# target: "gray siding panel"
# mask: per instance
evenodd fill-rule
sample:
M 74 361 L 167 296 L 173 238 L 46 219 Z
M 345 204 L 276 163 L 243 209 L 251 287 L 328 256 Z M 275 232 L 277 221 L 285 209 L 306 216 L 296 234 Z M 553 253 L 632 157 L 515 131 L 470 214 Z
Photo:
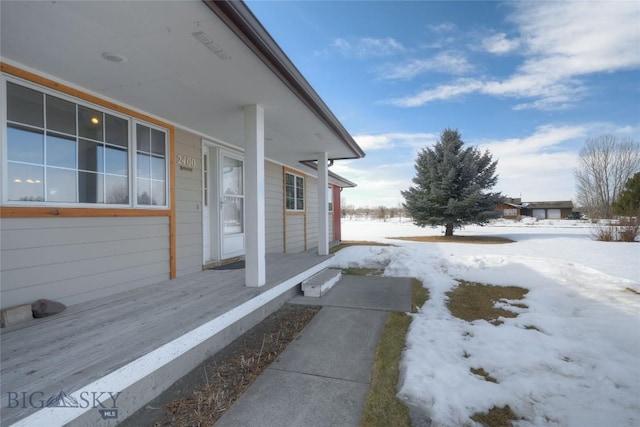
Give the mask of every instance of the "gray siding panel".
M 202 148 L 201 138 L 180 129 L 176 129 L 175 137 L 176 147 L 176 153 L 196 159 L 196 166 L 190 170 L 182 169 L 176 164 L 176 178 L 175 182 L 176 192 L 176 274 L 179 276 L 201 270 L 202 266 L 203 251 L 202 204 Z
M 317 179 L 313 177 L 306 177 L 306 193 L 307 217 L 307 221 L 306 225 L 307 229 L 307 249 L 316 248 L 318 245 L 317 233 L 318 229 L 318 211 L 317 194 L 318 196 L 317 187 Z
M 284 241 L 283 234 L 284 230 L 283 217 L 283 170 L 282 166 L 267 161 L 265 164 L 265 203 L 266 253 L 284 253 Z
M 305 241 L 304 237 L 305 225 L 305 219 L 304 215 L 287 215 L 286 222 L 286 253 L 298 253 L 305 250 Z
M 3 308 L 32 302 L 40 297 L 58 300 L 66 304 L 73 304 L 166 279 L 169 275 L 169 230 L 168 217 L 113 217 L 89 218 L 6 218 L 0 224 L 0 262 L 1 302 Z

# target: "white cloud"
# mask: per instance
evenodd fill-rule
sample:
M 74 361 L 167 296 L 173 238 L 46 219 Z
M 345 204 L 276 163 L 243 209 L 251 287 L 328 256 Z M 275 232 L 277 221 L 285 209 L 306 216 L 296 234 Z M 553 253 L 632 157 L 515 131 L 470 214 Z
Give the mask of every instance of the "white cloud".
M 595 125 L 562 126 L 549 125 L 538 127 L 532 135 L 522 138 L 514 138 L 480 143 L 478 147 L 483 150 L 487 149 L 491 152 L 494 159 L 498 161 L 497 172 L 499 176 L 499 182 L 495 189 L 508 196 L 519 197 L 529 201 L 554 200 L 569 200 L 573 197 L 575 190 L 575 184 L 573 172 L 578 160 L 578 150 L 572 142 L 583 141 L 593 129 Z
M 453 23 L 449 22 L 445 22 L 440 24 L 434 25 L 429 25 L 429 29 L 437 33 L 446 33 L 455 31 L 458 27 Z
M 491 53 L 498 54 L 505 54 L 513 51 L 520 46 L 520 40 L 516 39 L 507 39 L 506 33 L 499 33 L 492 36 L 486 38 L 482 41 L 482 45 L 485 50 Z
M 467 94 L 477 92 L 482 89 L 483 83 L 474 79 L 458 79 L 457 81 L 451 84 L 438 86 L 437 88 L 423 91 L 415 95 L 402 98 L 392 99 L 386 102 L 392 105 L 403 107 L 417 107 L 436 100 L 446 100 L 458 97 Z
M 607 2 L 514 2 L 514 12 L 510 18 L 519 26 L 519 37 L 521 49 L 526 58 L 513 75 L 503 80 L 491 79 L 463 79 L 402 98 L 391 100 L 390 104 L 407 107 L 419 106 L 437 100 L 449 99 L 472 93 L 527 100 L 517 105 L 516 110 L 529 108 L 545 110 L 568 108 L 587 94 L 588 90 L 582 79 L 589 74 L 635 69 L 640 67 L 640 33 L 637 26 L 640 21 L 640 2 L 611 1 Z M 507 49 L 511 47 L 506 38 L 493 40 L 493 49 Z
M 400 147 L 421 148 L 432 144 L 437 140 L 438 136 L 430 133 L 383 133 L 381 134 L 372 134 L 354 135 L 354 139 L 365 151 L 369 150 L 390 149 Z
M 403 79 L 410 79 L 427 72 L 434 72 L 458 75 L 468 73 L 474 70 L 474 66 L 470 63 L 464 55 L 458 52 L 441 52 L 433 57 L 426 59 L 417 59 L 399 64 L 389 65 L 381 67 L 378 71 L 379 77 L 386 80 Z
M 386 135 L 355 135 L 354 139 L 363 150 L 374 150 L 381 149 L 392 148 L 391 139 Z
M 344 56 L 360 59 L 389 56 L 405 50 L 403 45 L 393 38 L 374 38 L 366 37 L 351 41 L 341 38 L 335 39 L 332 44 L 332 47 L 339 51 Z

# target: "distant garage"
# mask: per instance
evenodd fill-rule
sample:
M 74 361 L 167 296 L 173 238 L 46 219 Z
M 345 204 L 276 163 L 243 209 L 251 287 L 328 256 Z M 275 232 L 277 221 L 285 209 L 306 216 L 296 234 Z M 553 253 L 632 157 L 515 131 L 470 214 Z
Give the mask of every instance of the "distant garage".
M 522 203 L 521 208 L 521 215 L 534 217 L 538 219 L 560 219 L 567 218 L 572 211 L 573 205 L 571 201 L 557 201 L 553 202 L 538 202 Z
M 547 209 L 547 218 L 550 219 L 561 219 L 561 209 L 554 208 L 552 209 Z

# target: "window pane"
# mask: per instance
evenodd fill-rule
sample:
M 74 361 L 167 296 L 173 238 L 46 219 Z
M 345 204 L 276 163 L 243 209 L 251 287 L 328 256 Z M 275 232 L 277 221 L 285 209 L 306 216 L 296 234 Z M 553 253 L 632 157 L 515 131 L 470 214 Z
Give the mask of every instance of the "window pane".
M 290 174 L 287 173 L 286 176 L 286 185 L 289 186 L 293 186 L 294 184 L 294 176 Z
M 150 128 L 139 124 L 136 126 L 137 146 L 138 151 L 150 152 Z
M 40 164 L 44 164 L 44 137 L 42 132 L 21 127 L 11 126 L 7 126 L 7 148 L 8 160 Z
M 152 204 L 162 206 L 166 204 L 165 189 L 165 181 L 151 181 L 152 185 Z
M 44 168 L 40 166 L 35 166 L 8 162 L 8 193 L 9 200 L 20 201 L 44 201 Z
M 136 176 L 139 178 L 143 178 L 147 179 L 150 178 L 150 164 L 151 156 L 144 154 L 138 154 L 136 159 L 137 165 L 137 171 Z
M 152 179 L 161 180 L 165 181 L 166 169 L 165 164 L 165 160 L 166 159 L 154 156 L 151 156 L 151 175 Z
M 105 172 L 119 175 L 128 176 L 128 150 L 105 145 Z
M 298 187 L 297 189 L 296 187 L 296 197 L 297 209 L 304 209 L 304 191 L 302 187 Z
M 44 109 L 43 94 L 37 91 L 7 82 L 7 120 L 27 124 L 39 127 L 44 127 Z
M 303 189 L 304 187 L 304 179 L 301 177 L 296 177 L 296 187 L 299 189 Z
M 76 143 L 75 139 L 71 139 L 51 134 L 47 134 L 46 144 L 47 148 L 47 160 L 46 164 L 49 166 L 56 166 L 76 169 Z
M 104 191 L 103 187 L 104 175 L 90 172 L 78 172 L 79 180 L 79 203 L 104 203 Z
M 79 136 L 100 141 L 104 141 L 103 132 L 103 113 L 99 111 L 86 107 L 78 105 L 78 132 Z
M 289 198 L 294 199 L 295 197 L 295 192 L 293 187 L 289 186 L 287 186 L 286 189 L 286 197 Z
M 243 195 L 243 161 L 227 157 L 224 157 L 223 163 L 223 194 L 227 195 Z
M 104 172 L 104 148 L 103 144 L 80 139 L 78 142 L 78 166 L 80 170 Z
M 76 177 L 76 171 L 54 168 L 47 168 L 46 172 L 47 174 L 47 201 L 58 202 L 76 202 L 77 200 L 76 194 L 77 190 Z
M 224 221 L 223 230 L 225 235 L 243 233 L 243 199 L 238 197 L 224 197 Z
M 128 121 L 124 119 L 109 115 L 110 114 L 105 114 L 105 133 L 106 131 L 105 139 L 107 143 L 117 145 L 126 148 L 128 147 Z
M 156 154 L 163 156 L 165 155 L 165 133 L 155 129 L 151 129 L 151 153 Z
M 294 210 L 295 208 L 295 199 L 291 197 L 287 197 L 286 200 L 286 209 L 290 210 Z
M 151 205 L 151 181 L 148 179 L 143 179 L 139 178 L 136 180 L 137 188 L 137 203 L 140 205 Z
M 105 185 L 106 189 L 105 202 L 108 204 L 129 204 L 129 195 L 128 178 L 108 175 L 105 175 Z
M 54 130 L 72 135 L 76 135 L 76 104 L 62 99 L 47 95 L 46 101 L 47 130 Z

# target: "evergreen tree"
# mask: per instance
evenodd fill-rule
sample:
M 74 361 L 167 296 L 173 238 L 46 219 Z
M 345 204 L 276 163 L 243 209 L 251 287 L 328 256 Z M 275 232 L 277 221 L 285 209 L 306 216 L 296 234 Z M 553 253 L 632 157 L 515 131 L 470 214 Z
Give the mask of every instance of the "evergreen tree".
M 614 203 L 613 207 L 616 214 L 626 216 L 640 215 L 640 173 L 636 173 L 633 177 L 627 180 L 623 189 L 619 196 L 618 200 Z
M 497 216 L 495 206 L 503 201 L 502 194 L 483 192 L 495 186 L 498 178 L 495 173 L 497 162 L 492 161 L 492 156 L 488 151 L 481 153 L 474 147 L 463 148 L 464 143 L 457 130 L 445 129 L 433 148 L 427 147 L 419 153 L 415 163 L 416 175 L 413 181 L 415 185 L 402 192 L 405 202 L 404 206 L 412 217 L 415 224 L 421 227 L 430 226 L 445 226 L 445 236 L 452 236 L 454 229 L 470 224 L 484 225 L 488 220 Z

